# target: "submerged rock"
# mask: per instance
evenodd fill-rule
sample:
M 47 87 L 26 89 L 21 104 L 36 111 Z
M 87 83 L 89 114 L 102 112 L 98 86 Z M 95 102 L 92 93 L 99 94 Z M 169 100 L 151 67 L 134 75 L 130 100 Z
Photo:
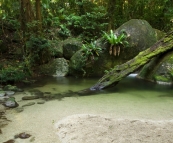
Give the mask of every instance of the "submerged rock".
M 32 95 L 30 96 L 26 96 L 22 97 L 22 100 L 30 100 L 39 99 L 41 97 L 37 95 Z
M 30 137 L 31 135 L 27 133 L 23 132 L 23 133 L 18 134 L 14 136 L 15 140 L 17 138 L 23 139 L 26 139 Z
M 38 101 L 37 104 L 44 104 L 46 102 L 44 101 Z
M 25 109 L 23 107 L 19 107 L 15 109 L 17 113 L 19 113 L 23 111 Z
M 2 143 L 15 143 L 15 140 L 11 139 L 5 142 Z
M 8 101 L 5 101 L 2 105 L 6 106 L 4 107 L 14 108 L 19 106 L 20 105 L 16 102 L 14 97 L 11 97 L 6 100 Z
M 31 106 L 35 104 L 35 102 L 29 102 L 29 103 L 22 105 L 22 107 Z

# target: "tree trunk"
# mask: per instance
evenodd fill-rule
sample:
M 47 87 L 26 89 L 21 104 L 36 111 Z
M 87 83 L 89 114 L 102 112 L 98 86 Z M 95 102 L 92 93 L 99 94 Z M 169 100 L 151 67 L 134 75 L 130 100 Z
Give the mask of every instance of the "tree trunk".
M 37 26 L 37 31 L 41 32 L 42 30 L 42 19 L 41 8 L 41 4 L 40 0 L 36 0 L 35 2 L 36 14 L 36 19 L 38 23 Z
M 116 0 L 108 0 L 107 8 L 108 22 L 108 31 L 112 30 L 110 29 L 114 30 L 116 28 L 114 27 L 115 21 L 115 16 L 116 4 Z
M 34 18 L 34 14 L 32 8 L 31 1 L 29 0 L 20 0 L 20 18 L 22 35 L 21 35 L 22 37 L 22 41 L 23 39 L 22 44 L 24 45 L 22 51 L 24 56 L 25 54 L 26 56 L 26 46 L 25 44 L 26 40 L 27 36 L 26 38 L 26 33 L 31 29 L 27 28 L 27 24 L 28 22 L 32 22 Z
M 100 90 L 117 84 L 120 80 L 128 75 L 138 69 L 142 66 L 149 62 L 152 58 L 160 54 L 162 54 L 169 51 L 173 48 L 173 31 L 169 33 L 164 37 L 164 38 L 160 40 L 152 46 L 144 51 L 141 52 L 135 57 L 129 61 L 121 65 L 118 65 L 116 66 L 101 78 L 95 85 L 90 88 L 90 90 Z

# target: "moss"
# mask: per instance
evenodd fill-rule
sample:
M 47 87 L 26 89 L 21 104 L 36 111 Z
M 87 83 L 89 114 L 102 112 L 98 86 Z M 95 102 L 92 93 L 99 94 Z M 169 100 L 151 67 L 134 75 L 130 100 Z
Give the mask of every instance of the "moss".
M 155 81 L 170 82 L 172 82 L 171 78 L 170 77 L 166 77 L 163 75 L 155 75 L 154 78 Z

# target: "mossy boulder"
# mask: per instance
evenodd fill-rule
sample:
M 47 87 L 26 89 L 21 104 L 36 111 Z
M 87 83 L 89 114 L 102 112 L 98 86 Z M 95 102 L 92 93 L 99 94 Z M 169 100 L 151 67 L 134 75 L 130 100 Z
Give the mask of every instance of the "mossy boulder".
M 63 56 L 63 42 L 59 40 L 51 40 L 50 44 L 51 42 L 52 52 L 52 56 L 54 56 L 56 58 L 62 58 Z
M 118 36 L 123 30 L 127 35 L 128 36 L 127 40 L 129 44 L 128 47 L 121 47 L 119 56 L 110 55 L 109 53 L 110 45 L 111 44 L 107 43 L 101 38 L 97 40 L 97 46 L 101 48 L 103 52 L 99 53 L 99 56 L 94 54 L 94 59 L 90 60 L 90 57 L 84 58 L 82 53 L 81 51 L 74 54 L 70 60 L 69 69 L 70 67 L 70 73 L 71 75 L 80 76 L 84 75 L 89 77 L 96 76 L 102 76 L 104 75 L 106 70 L 110 70 L 112 68 L 116 65 L 122 64 L 126 62 L 134 57 L 140 52 L 148 48 L 154 44 L 157 40 L 155 31 L 147 21 L 138 19 L 133 19 L 125 23 L 113 32 Z
M 173 52 L 168 52 L 164 54 L 157 57 L 156 57 L 142 68 L 138 75 L 138 77 L 144 79 L 161 84 L 172 84 L 173 82 Z
M 157 36 L 155 31 L 147 21 L 138 19 L 133 19 L 125 23 L 117 29 L 115 30 L 115 34 L 119 35 L 122 31 L 125 31 L 129 37 L 128 39 L 129 47 L 124 49 L 123 58 L 127 60 L 131 59 L 137 55 L 140 52 L 148 48 L 154 44 L 157 40 Z
M 77 51 L 75 54 L 74 54 L 70 60 L 69 65 L 69 74 L 76 76 L 80 76 L 85 74 L 85 72 L 83 68 L 87 65 L 86 64 L 87 59 L 84 55 L 83 57 L 83 53 L 82 50 Z
M 57 58 L 53 60 L 46 64 L 42 65 L 38 68 L 39 74 L 43 75 L 56 76 L 54 77 L 66 76 L 68 74 L 69 70 L 69 65 L 67 60 L 63 58 Z
M 68 60 L 70 60 L 70 59 L 77 51 L 81 49 L 82 44 L 81 40 L 74 38 L 70 38 L 66 39 L 63 43 L 63 57 Z
M 156 72 L 153 73 L 153 78 L 154 76 L 153 80 L 158 83 L 168 84 L 172 84 L 173 82 L 173 53 L 169 55 L 162 61 L 161 62 L 158 67 L 156 71 Z

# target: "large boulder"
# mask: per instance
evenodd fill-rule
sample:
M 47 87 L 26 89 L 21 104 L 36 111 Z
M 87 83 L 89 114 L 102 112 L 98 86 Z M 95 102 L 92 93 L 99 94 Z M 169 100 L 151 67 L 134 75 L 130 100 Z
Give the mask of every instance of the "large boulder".
M 63 42 L 59 40 L 51 40 L 50 44 L 51 42 L 52 52 L 52 56 L 56 58 L 62 58 L 63 56 Z
M 66 39 L 63 43 L 63 55 L 65 59 L 70 60 L 70 59 L 77 51 L 81 49 L 82 43 L 79 39 L 73 38 L 70 38 Z
M 120 55 L 118 56 L 114 56 L 109 54 L 110 45 L 109 43 L 105 43 L 102 38 L 98 40 L 97 41 L 97 46 L 101 48 L 102 48 L 102 53 L 99 54 L 99 56 L 95 55 L 93 60 L 88 60 L 91 58 L 84 58 L 83 55 L 82 51 L 79 51 L 75 53 L 72 57 L 70 61 L 69 68 L 70 66 L 70 74 L 72 75 L 79 76 L 83 75 L 88 76 L 103 76 L 105 72 L 105 70 L 108 70 L 112 68 L 116 65 L 121 64 L 131 59 L 136 56 L 139 52 L 144 50 L 148 48 L 154 44 L 157 40 L 156 32 L 155 31 L 150 25 L 147 21 L 143 20 L 136 19 L 132 19 L 124 24 L 114 31 L 115 34 L 118 35 L 123 31 L 127 33 L 126 34 L 130 37 L 127 40 L 129 44 L 129 46 L 125 48 L 123 47 L 121 48 Z
M 144 66 L 140 72 L 139 71 L 138 78 L 140 78 L 145 79 L 151 81 L 161 84 L 173 84 L 173 52 L 170 52 L 166 53 L 155 58 L 150 62 Z
M 69 71 L 69 67 L 68 62 L 66 59 L 62 58 L 57 58 L 47 64 L 43 65 L 40 66 L 38 70 L 40 74 L 52 76 L 58 77 L 62 76 L 66 76 L 67 75 Z

